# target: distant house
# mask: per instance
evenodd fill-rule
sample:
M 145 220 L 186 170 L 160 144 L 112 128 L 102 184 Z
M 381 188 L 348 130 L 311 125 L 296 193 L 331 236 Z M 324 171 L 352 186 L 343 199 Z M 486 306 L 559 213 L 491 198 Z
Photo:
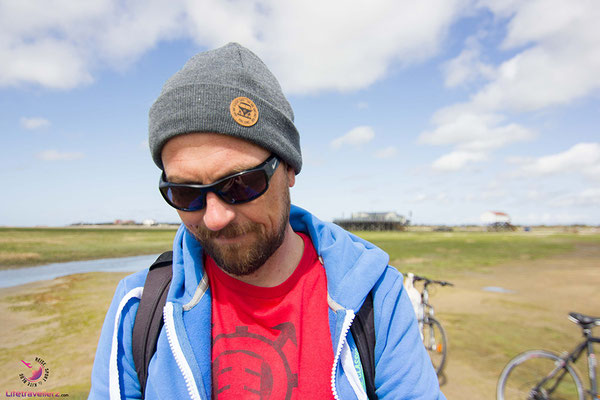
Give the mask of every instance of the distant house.
M 126 220 L 116 219 L 113 224 L 116 225 L 136 225 L 136 222 L 133 220 Z
M 147 226 L 153 226 L 157 225 L 157 222 L 155 220 L 151 219 L 146 219 L 142 221 L 142 225 Z
M 503 212 L 495 211 L 487 211 L 482 214 L 480 218 L 483 224 L 487 226 L 488 230 L 494 231 L 505 230 L 515 230 L 515 227 L 511 224 L 511 220 L 509 215 Z
M 409 224 L 409 220 L 395 212 L 353 212 L 350 219 L 335 219 L 333 222 L 345 229 L 350 230 L 368 230 L 372 231 L 401 230 L 405 230 L 407 225 Z

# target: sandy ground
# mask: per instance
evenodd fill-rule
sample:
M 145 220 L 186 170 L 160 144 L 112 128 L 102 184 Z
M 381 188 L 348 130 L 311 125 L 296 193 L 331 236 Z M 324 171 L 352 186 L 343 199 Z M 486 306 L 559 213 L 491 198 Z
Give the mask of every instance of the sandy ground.
M 591 244 L 578 247 L 574 253 L 536 261 L 514 262 L 494 268 L 491 272 L 467 275 L 455 280 L 456 286 L 438 291 L 431 301 L 435 306 L 438 319 L 444 322 L 444 318 L 452 322 L 455 314 L 483 320 L 505 318 L 522 322 L 512 330 L 520 329 L 524 335 L 531 334 L 535 328 L 551 326 L 573 340 L 568 344 L 574 346 L 580 337 L 580 329 L 566 319 L 569 311 L 573 311 L 600 317 L 600 246 Z M 442 389 L 448 400 L 495 399 L 496 383 L 502 369 L 511 357 L 485 354 L 480 357 L 497 358 L 494 368 L 482 368 L 483 363 L 472 355 L 452 353 L 453 334 L 460 330 L 457 322 L 447 327 L 449 338 L 449 356 L 445 376 L 441 377 Z M 474 343 L 483 340 L 478 332 L 471 332 L 469 338 L 461 338 L 461 342 Z M 536 347 L 559 351 L 567 349 L 557 348 L 555 343 L 539 343 Z M 512 291 L 508 293 L 487 292 L 482 289 L 489 286 L 502 288 Z M 587 381 L 586 371 L 580 369 L 582 378 Z M 530 348 L 521 348 L 515 354 Z M 596 334 L 600 334 L 598 327 Z
M 596 244 L 581 245 L 572 253 L 537 261 L 518 261 L 495 267 L 486 272 L 463 274 L 451 280 L 456 286 L 452 288 L 441 288 L 432 293 L 431 301 L 436 308 L 436 316 L 444 324 L 449 336 L 449 355 L 444 375 L 441 379 L 442 389 L 448 400 L 494 399 L 497 379 L 503 367 L 512 356 L 531 347 L 517 349 L 510 355 L 497 354 L 492 350 L 487 354 L 465 351 L 473 344 L 488 343 L 493 333 L 494 326 L 477 326 L 486 321 L 513 324 L 507 332 L 531 336 L 537 328 L 552 327 L 574 344 L 580 334 L 579 330 L 565 318 L 570 310 L 600 316 L 600 245 Z M 54 333 L 53 324 L 43 325 L 37 330 L 29 330 L 25 336 L 22 329 L 25 323 L 30 326 L 32 315 L 10 311 L 9 304 L 2 301 L 8 296 L 47 290 L 48 286 L 60 284 L 59 280 L 41 282 L 0 290 L 0 320 L 3 326 L 1 337 L 0 350 Z M 0 391 L 9 383 L 14 383 L 16 366 L 9 363 L 19 361 L 10 359 L 0 365 Z M 88 378 L 92 365 L 82 365 L 70 375 L 71 382 Z M 93 354 L 97 337 L 86 339 L 86 354 Z M 482 289 L 490 286 L 508 289 L 509 293 L 488 292 Z M 537 347 L 555 350 L 552 343 L 538 343 Z M 107 302 L 112 295 L 112 288 L 106 296 Z M 58 383 L 58 372 L 53 380 Z M 537 342 L 532 338 L 532 346 Z M 87 364 L 83 360 L 76 361 Z
M 98 273 L 73 275 L 52 280 L 36 282 L 10 288 L 0 289 L 0 380 L 0 399 L 13 390 L 30 390 L 19 379 L 19 373 L 27 374 L 27 370 L 22 364 L 21 360 L 31 363 L 37 356 L 43 359 L 49 368 L 49 379 L 30 391 L 53 391 L 59 388 L 71 388 L 66 391 L 71 399 L 86 399 L 89 388 L 89 380 L 101 322 L 100 318 L 92 324 L 81 322 L 89 327 L 77 333 L 61 328 L 56 313 L 40 313 L 38 309 L 47 309 L 59 304 L 60 293 L 86 292 L 81 310 L 101 310 L 102 320 L 117 283 L 124 273 L 102 274 Z M 90 289 L 77 284 L 77 282 L 94 281 L 98 287 Z M 25 306 L 32 311 L 17 311 L 12 308 L 16 305 Z M 89 311 L 79 314 L 79 318 L 89 318 Z M 20 300 L 14 301 L 16 295 Z M 25 301 L 23 296 L 29 296 Z

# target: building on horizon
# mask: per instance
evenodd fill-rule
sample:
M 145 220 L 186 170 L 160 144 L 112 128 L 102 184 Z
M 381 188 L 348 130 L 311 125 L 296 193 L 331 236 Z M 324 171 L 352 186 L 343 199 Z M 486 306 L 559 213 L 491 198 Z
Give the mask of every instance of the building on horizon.
M 410 222 L 407 218 L 395 212 L 352 212 L 350 219 L 334 219 L 334 223 L 347 230 L 354 231 L 364 230 L 371 231 L 401 231 L 406 229 Z
M 488 211 L 481 214 L 480 218 L 482 222 L 487 228 L 487 230 L 492 231 L 511 230 L 515 230 L 515 227 L 511 223 L 511 218 L 507 213 L 498 211 Z

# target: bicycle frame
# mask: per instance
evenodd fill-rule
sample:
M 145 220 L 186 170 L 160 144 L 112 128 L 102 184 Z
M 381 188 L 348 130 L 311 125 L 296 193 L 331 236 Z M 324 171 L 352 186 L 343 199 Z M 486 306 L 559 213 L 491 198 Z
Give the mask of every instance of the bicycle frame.
M 434 317 L 434 308 L 429 302 L 429 297 L 427 285 L 428 287 L 429 283 L 430 282 L 425 282 L 423 289 L 421 293 L 421 303 L 423 307 L 423 322 L 428 322 L 429 317 Z
M 550 388 L 549 393 L 553 392 L 559 384 L 562 379 L 567 372 L 565 365 L 569 363 L 575 363 L 583 353 L 587 349 L 588 372 L 590 383 L 590 390 L 586 390 L 592 399 L 596 399 L 599 394 L 597 390 L 596 369 L 597 368 L 595 354 L 593 347 L 593 343 L 600 343 L 600 337 L 596 337 L 592 336 L 591 329 L 584 328 L 583 331 L 585 340 L 576 346 L 572 352 L 561 358 L 562 362 L 559 363 L 554 370 L 549 373 L 546 377 L 535 386 L 534 390 L 537 391 L 549 380 L 555 378 L 559 372 L 561 373 L 553 387 Z
M 587 339 L 579 346 L 583 348 L 579 351 L 578 357 L 583 351 L 584 346 L 587 350 L 588 372 L 590 383 L 590 394 L 592 397 L 592 399 L 599 397 L 598 388 L 598 383 L 596 379 L 596 374 L 597 362 L 595 353 L 593 347 L 593 343 L 600 343 L 600 337 L 596 337 L 592 336 L 591 329 L 584 329 L 584 335 Z
M 429 319 L 434 317 L 434 308 L 429 302 L 429 297 L 428 286 L 431 284 L 437 284 L 443 286 L 450 285 L 448 286 L 453 286 L 450 282 L 431 280 L 427 278 L 415 275 L 414 277 L 415 281 L 423 281 L 423 288 L 421 292 L 421 305 L 423 308 L 423 318 L 418 322 L 428 323 Z M 422 329 L 422 326 L 419 327 Z

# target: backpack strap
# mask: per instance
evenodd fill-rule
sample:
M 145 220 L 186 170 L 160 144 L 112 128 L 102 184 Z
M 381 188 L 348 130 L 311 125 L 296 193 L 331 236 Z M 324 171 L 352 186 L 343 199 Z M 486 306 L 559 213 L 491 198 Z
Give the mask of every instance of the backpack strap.
M 142 296 L 134 323 L 132 341 L 132 349 L 135 366 L 141 389 L 142 397 L 144 397 L 145 388 L 148 375 L 148 366 L 151 359 L 156 350 L 156 345 L 160 331 L 163 325 L 163 309 L 166 302 L 167 295 L 172 276 L 172 251 L 168 251 L 161 254 L 157 259 L 150 267 L 146 279 Z
M 375 339 L 374 314 L 373 309 L 373 297 L 370 291 L 357 314 L 350 328 L 352 334 L 358 350 L 365 378 L 366 390 L 369 400 L 377 400 L 378 398 L 375 392 L 375 386 L 374 382 L 375 376 L 375 359 L 374 355 Z

